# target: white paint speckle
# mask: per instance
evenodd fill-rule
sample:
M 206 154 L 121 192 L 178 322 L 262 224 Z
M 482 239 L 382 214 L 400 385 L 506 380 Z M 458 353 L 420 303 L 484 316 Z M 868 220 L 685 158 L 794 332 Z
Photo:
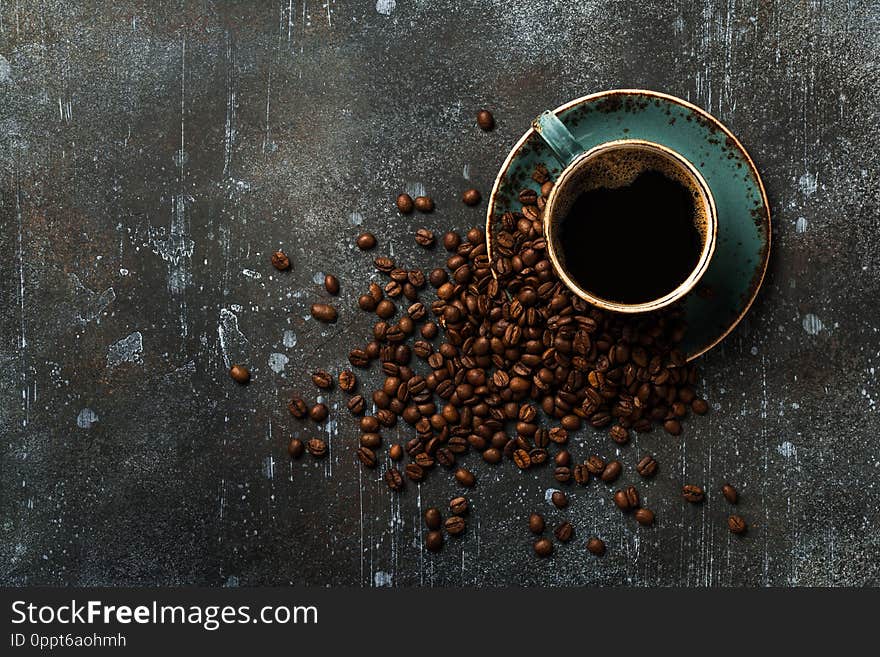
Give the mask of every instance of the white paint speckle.
M 239 329 L 237 316 L 230 309 L 222 308 L 219 313 L 218 328 L 218 338 L 220 350 L 226 367 L 230 367 L 232 362 L 246 362 L 246 352 L 250 343 Z
M 323 285 L 325 276 L 324 272 L 319 271 L 314 274 L 313 278 L 313 282 L 318 285 Z
M 787 441 L 783 441 L 777 448 L 778 453 L 785 458 L 797 458 L 797 449 L 795 445 Z
M 143 364 L 143 337 L 140 331 L 136 331 L 109 346 L 107 357 L 107 366 L 112 369 L 124 363 Z
M 807 232 L 808 226 L 808 222 L 806 218 L 801 216 L 797 218 L 795 228 L 797 233 L 802 234 Z
M 283 336 L 282 341 L 285 348 L 292 348 L 296 346 L 297 342 L 297 337 L 294 331 L 288 329 L 283 332 Z
M 388 587 L 392 586 L 393 579 L 393 575 L 389 573 L 382 571 L 377 571 L 374 575 L 374 587 Z
M 242 269 L 242 273 L 245 277 L 250 278 L 254 280 L 258 280 L 262 278 L 262 273 L 249 269 Z
M 470 168 L 469 164 L 465 164 L 463 168 L 463 170 L 462 175 L 464 179 L 469 180 L 470 178 Z
M 802 324 L 804 331 L 811 335 L 816 335 L 822 331 L 824 327 L 823 323 L 815 314 L 809 313 L 803 317 Z
M 812 196 L 817 190 L 817 178 L 815 174 L 806 171 L 798 180 L 798 186 L 802 194 L 807 197 Z
M 88 430 L 99 420 L 98 416 L 92 409 L 85 407 L 79 413 L 76 422 L 79 428 Z
M 11 82 L 12 80 L 11 73 L 12 69 L 10 64 L 6 58 L 0 55 L 0 83 Z
M 387 16 L 393 12 L 396 7 L 396 0 L 377 0 L 376 5 L 376 11 L 381 14 Z
M 359 226 L 363 223 L 364 219 L 363 215 L 359 212 L 352 212 L 349 216 L 349 223 L 354 226 Z
M 271 353 L 268 358 L 268 365 L 270 369 L 276 373 L 282 373 L 289 360 L 289 359 L 285 354 L 277 353 Z

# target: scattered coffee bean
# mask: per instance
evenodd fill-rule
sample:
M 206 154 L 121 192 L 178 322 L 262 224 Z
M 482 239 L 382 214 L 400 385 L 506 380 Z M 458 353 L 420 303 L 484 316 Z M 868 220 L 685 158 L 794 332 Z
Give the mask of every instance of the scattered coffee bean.
M 493 130 L 495 123 L 494 118 L 491 112 L 485 109 L 481 109 L 477 114 L 476 120 L 478 125 L 482 130 L 486 131 Z
M 443 239 L 444 247 L 447 251 L 456 251 L 461 243 L 461 238 L 457 233 L 450 231 L 445 234 Z
M 568 503 L 567 495 L 561 491 L 554 491 L 551 496 L 551 500 L 554 505 L 555 506 L 560 509 L 567 507 Z
M 357 387 L 357 379 L 353 372 L 349 370 L 343 370 L 338 376 L 338 382 L 340 389 L 346 392 L 351 392 Z
M 238 383 L 245 384 L 249 382 L 250 378 L 250 372 L 245 366 L 237 364 L 233 364 L 229 371 L 231 378 Z
M 308 413 L 308 408 L 304 400 L 296 394 L 291 399 L 288 404 L 288 410 L 296 419 L 304 419 Z
M 367 312 L 371 312 L 375 310 L 377 305 L 377 302 L 373 296 L 369 294 L 363 294 L 358 299 L 358 305 L 360 309 Z
M 640 525 L 646 526 L 651 526 L 654 522 L 654 514 L 651 510 L 644 508 L 638 508 L 635 513 L 635 518 Z
M 568 542 L 572 538 L 573 534 L 573 529 L 572 525 L 568 522 L 563 522 L 554 530 L 554 534 L 559 541 L 564 542 Z
M 405 214 L 409 214 L 413 211 L 414 207 L 414 203 L 412 197 L 406 193 L 402 193 L 398 195 L 396 202 L 396 206 L 400 213 Z
M 286 270 L 290 268 L 290 261 L 288 256 L 283 252 L 279 250 L 272 253 L 271 258 L 271 263 L 277 270 L 282 271 Z
M 384 298 L 377 306 L 375 311 L 378 316 L 383 319 L 390 319 L 396 312 L 396 307 L 394 303 Z
M 357 451 L 357 457 L 366 468 L 374 468 L 377 464 L 377 460 L 375 452 L 371 448 L 361 446 Z
M 466 498 L 461 496 L 459 496 L 452 499 L 449 504 L 450 510 L 453 514 L 457 515 L 461 515 L 465 514 L 468 510 L 469 504 Z
M 468 470 L 464 468 L 458 468 L 455 472 L 455 477 L 458 482 L 463 486 L 468 487 L 473 487 L 476 482 L 474 475 Z
M 639 495 L 637 489 L 633 486 L 628 486 L 625 490 L 625 495 L 630 508 L 636 508 L 639 504 Z
M 553 544 L 548 538 L 541 538 L 534 542 L 533 548 L 538 557 L 542 558 L 549 557 L 553 552 Z
M 606 548 L 604 542 L 600 539 L 596 537 L 591 537 L 587 542 L 586 547 L 589 552 L 596 556 L 600 556 L 604 555 Z
M 317 458 L 321 458 L 325 456 L 327 452 L 326 443 L 322 439 L 316 438 L 312 438 L 307 442 L 306 448 L 310 455 Z
M 685 500 L 690 503 L 699 503 L 703 501 L 705 497 L 704 491 L 700 486 L 688 484 L 683 486 L 682 493 Z
M 365 412 L 366 404 L 365 400 L 362 396 L 358 394 L 351 397 L 347 403 L 347 407 L 352 414 L 356 415 L 360 415 Z
M 324 389 L 330 389 L 333 384 L 333 379 L 330 374 L 323 370 L 316 370 L 311 376 L 312 381 L 317 388 Z
M 629 440 L 629 434 L 628 430 L 619 424 L 615 424 L 617 425 L 612 426 L 609 432 L 610 437 L 618 444 L 626 444 Z
M 421 246 L 427 248 L 433 247 L 435 243 L 435 238 L 433 232 L 427 229 L 422 228 L 417 230 L 415 237 L 416 242 Z
M 296 438 L 292 438 L 288 445 L 288 453 L 291 458 L 296 459 L 300 457 L 303 453 L 305 448 L 302 440 Z
M 585 465 L 589 472 L 594 475 L 600 475 L 604 472 L 606 465 L 603 459 L 598 456 L 594 455 L 589 457 L 585 463 Z
M 747 530 L 747 525 L 744 519 L 741 516 L 733 514 L 728 519 L 728 527 L 731 532 L 735 534 L 744 534 Z
M 425 540 L 425 545 L 428 550 L 432 552 L 438 552 L 442 549 L 443 541 L 443 536 L 441 532 L 436 530 L 427 532 Z
M 613 496 L 613 500 L 615 504 L 619 509 L 623 511 L 627 511 L 631 509 L 631 506 L 628 500 L 626 493 L 622 490 L 617 490 Z
M 442 519 L 440 511 L 434 507 L 429 507 L 424 513 L 425 526 L 430 530 L 439 530 L 442 525 Z
M 362 250 L 370 250 L 376 247 L 377 243 L 376 237 L 372 233 L 366 232 L 362 233 L 357 237 L 356 242 L 357 247 Z
M 313 318 L 319 321 L 329 323 L 335 322 L 337 318 L 337 311 L 332 305 L 321 303 L 317 303 L 311 305 L 311 314 Z
M 389 452 L 389 457 L 394 461 L 400 461 L 403 457 L 403 448 L 399 444 L 395 444 L 390 447 Z
M 705 415 L 708 411 L 708 404 L 705 400 L 697 398 L 691 402 L 691 408 L 693 412 L 699 415 Z
M 312 420 L 316 422 L 321 422 L 327 418 L 329 413 L 328 407 L 323 403 L 317 403 L 309 409 L 309 415 Z
M 402 489 L 404 485 L 403 477 L 397 468 L 390 468 L 384 473 L 384 478 L 389 488 L 393 491 L 398 491 Z
M 324 286 L 327 292 L 332 295 L 337 295 L 340 290 L 340 284 L 338 279 L 334 275 L 326 274 L 324 280 Z
M 586 464 L 576 464 L 572 470 L 572 475 L 578 485 L 585 485 L 589 483 L 591 472 Z
M 545 528 L 545 522 L 542 516 L 536 513 L 532 513 L 529 517 L 528 523 L 530 532 L 537 534 L 541 534 Z
M 447 533 L 453 536 L 459 535 L 465 531 L 466 523 L 462 517 L 458 516 L 449 516 L 444 523 L 444 527 Z
M 637 463 L 636 469 L 639 475 L 645 478 L 649 478 L 656 474 L 658 467 L 656 460 L 650 455 L 646 455 Z
M 737 504 L 738 500 L 738 493 L 736 489 L 729 483 L 725 483 L 722 487 L 722 493 L 726 500 L 731 504 Z
M 434 209 L 434 202 L 430 197 L 426 196 L 418 196 L 414 201 L 414 206 L 417 211 L 424 213 L 431 213 Z
M 619 461 L 615 460 L 608 463 L 601 472 L 601 478 L 604 483 L 612 483 L 618 478 L 622 471 L 622 467 Z
M 462 200 L 465 205 L 471 206 L 475 206 L 479 204 L 481 200 L 481 196 L 480 192 L 476 189 L 471 188 L 465 191 L 462 196 Z

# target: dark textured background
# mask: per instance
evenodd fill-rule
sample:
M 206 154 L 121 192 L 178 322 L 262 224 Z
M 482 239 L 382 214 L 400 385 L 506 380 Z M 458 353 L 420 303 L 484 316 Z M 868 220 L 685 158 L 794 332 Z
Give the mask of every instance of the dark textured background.
M 0 582 L 7 584 L 207 584 L 496 585 L 501 584 L 812 585 L 880 583 L 880 518 L 878 514 L 880 318 L 878 235 L 880 10 L 876 1 L 616 2 L 404 0 L 255 3 L 81 3 L 21 1 L 0 5 L 0 416 Z M 746 321 L 702 362 L 702 388 L 713 408 L 708 416 L 689 421 L 682 439 L 648 433 L 619 452 L 628 467 L 644 452 L 656 453 L 662 472 L 640 489 L 659 519 L 654 529 L 641 529 L 614 509 L 603 486 L 572 489 L 570 510 L 560 514 L 544 501 L 550 470 L 520 473 L 509 462 L 493 469 L 470 457 L 478 479 L 468 533 L 435 556 L 421 550 L 419 509 L 446 502 L 458 489 L 442 474 L 397 496 L 354 461 L 355 429 L 340 392 L 331 394 L 330 458 L 289 463 L 284 447 L 292 434 L 309 436 L 314 427 L 294 423 L 283 405 L 293 389 L 313 395 L 307 372 L 319 365 L 337 372 L 349 348 L 366 335 L 370 318 L 354 310 L 355 299 L 373 274 L 369 258 L 353 249 L 352 238 L 362 227 L 378 234 L 381 251 L 423 268 L 441 259 L 414 246 L 414 228 L 465 229 L 483 217 L 457 200 L 467 185 L 487 191 L 506 153 L 536 113 L 580 95 L 612 87 L 646 87 L 679 95 L 715 114 L 740 136 L 764 175 L 773 210 L 774 246 L 766 285 Z M 531 555 L 524 517 L 540 508 L 552 523 L 570 518 L 578 539 L 540 563 Z M 324 297 L 318 272 L 334 272 L 342 279 L 341 320 L 329 329 L 307 318 L 309 304 Z M 729 507 L 716 490 L 725 479 L 737 484 L 751 532 L 740 540 L 725 529 Z M 425 188 L 439 208 L 429 217 L 399 217 L 391 201 L 398 191 Z M 572 442 L 575 457 L 616 452 L 603 433 L 587 430 Z M 677 495 L 683 482 L 701 483 L 711 492 L 706 505 L 689 507 Z M 255 375 L 249 387 L 238 387 L 226 376 L 227 360 L 247 362 Z M 293 256 L 293 271 L 280 275 L 268 265 L 268 254 L 280 245 Z M 587 555 L 582 540 L 594 532 L 606 539 L 610 553 L 601 561 Z M 492 107 L 499 127 L 487 135 L 474 126 L 475 110 Z

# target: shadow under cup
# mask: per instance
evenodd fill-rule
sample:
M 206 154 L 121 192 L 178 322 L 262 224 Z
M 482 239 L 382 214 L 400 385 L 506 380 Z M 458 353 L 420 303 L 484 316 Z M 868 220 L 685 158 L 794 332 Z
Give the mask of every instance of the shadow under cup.
M 715 248 L 717 221 L 714 199 L 703 177 L 687 159 L 667 147 L 643 140 L 621 140 L 602 144 L 580 155 L 559 175 L 547 201 L 543 220 L 549 255 L 557 272 L 569 288 L 591 304 L 614 312 L 637 313 L 657 310 L 678 300 L 693 288 L 707 269 Z

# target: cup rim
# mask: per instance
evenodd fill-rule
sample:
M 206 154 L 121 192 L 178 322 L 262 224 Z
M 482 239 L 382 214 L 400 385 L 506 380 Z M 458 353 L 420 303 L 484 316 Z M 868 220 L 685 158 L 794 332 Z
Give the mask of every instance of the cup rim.
M 564 168 L 557 178 L 545 206 L 542 219 L 548 254 L 556 273 L 570 290 L 592 305 L 614 312 L 632 314 L 652 312 L 673 304 L 693 289 L 708 268 L 714 254 L 717 237 L 717 212 L 713 193 L 697 168 L 683 155 L 664 145 L 644 139 L 620 139 L 601 143 L 586 151 Z M 628 304 L 602 298 L 584 289 L 573 280 L 561 264 L 549 229 L 553 213 L 552 211 L 567 178 L 574 174 L 586 161 L 607 151 L 634 146 L 657 151 L 670 158 L 683 168 L 696 182 L 707 204 L 707 235 L 698 262 L 687 278 L 672 290 L 661 297 L 637 304 Z

